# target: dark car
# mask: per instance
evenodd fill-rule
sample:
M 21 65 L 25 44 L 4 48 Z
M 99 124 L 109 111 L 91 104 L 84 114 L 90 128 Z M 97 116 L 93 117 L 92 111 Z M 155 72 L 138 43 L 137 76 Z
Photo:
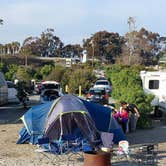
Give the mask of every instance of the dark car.
M 54 100 L 61 96 L 58 90 L 52 89 L 46 89 L 42 91 L 40 98 L 40 102 L 42 103 L 46 103 L 46 102 Z
M 109 102 L 109 96 L 105 88 L 90 88 L 88 94 L 86 95 L 86 99 L 93 102 L 103 104 L 108 104 Z

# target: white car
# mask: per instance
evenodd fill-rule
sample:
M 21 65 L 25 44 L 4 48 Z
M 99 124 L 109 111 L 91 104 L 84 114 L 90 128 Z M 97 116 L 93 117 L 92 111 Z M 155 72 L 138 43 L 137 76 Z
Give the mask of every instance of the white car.
M 19 102 L 19 99 L 17 97 L 17 91 L 13 82 L 11 81 L 6 81 L 8 88 L 8 102 Z
M 105 79 L 101 79 L 103 80 L 97 80 L 95 83 L 94 88 L 105 88 L 107 93 L 111 93 L 112 91 L 112 87 L 109 81 Z

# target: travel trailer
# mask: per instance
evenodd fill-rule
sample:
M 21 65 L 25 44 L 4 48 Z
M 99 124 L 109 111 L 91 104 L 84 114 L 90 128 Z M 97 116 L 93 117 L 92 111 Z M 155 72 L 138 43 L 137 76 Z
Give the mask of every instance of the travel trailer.
M 149 94 L 153 94 L 155 97 L 151 104 L 154 106 L 156 111 L 159 110 L 163 112 L 166 112 L 166 71 L 141 71 L 140 74 L 142 81 L 143 89 L 145 93 Z

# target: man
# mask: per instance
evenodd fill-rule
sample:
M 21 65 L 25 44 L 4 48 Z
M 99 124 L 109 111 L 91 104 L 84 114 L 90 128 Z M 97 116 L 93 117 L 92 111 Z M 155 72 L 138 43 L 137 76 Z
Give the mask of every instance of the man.
M 136 126 L 138 118 L 140 117 L 140 113 L 139 113 L 138 109 L 135 104 L 130 104 L 124 101 L 121 101 L 120 104 L 122 108 L 127 110 L 129 114 L 129 131 L 133 132 L 134 131 L 136 130 Z

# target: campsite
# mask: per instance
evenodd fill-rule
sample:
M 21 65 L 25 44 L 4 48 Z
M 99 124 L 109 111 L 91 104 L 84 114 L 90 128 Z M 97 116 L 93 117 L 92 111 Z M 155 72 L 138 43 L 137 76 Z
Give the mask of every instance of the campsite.
M 39 154 L 35 151 L 38 147 L 36 145 L 28 144 L 15 144 L 18 140 L 20 131 L 24 125 L 23 124 L 18 118 L 22 116 L 26 111 L 25 109 L 14 107 L 16 106 L 11 105 L 10 107 L 5 108 L 1 107 L 1 113 L 2 111 L 0 122 L 1 122 L 0 129 L 1 135 L 0 144 L 1 148 L 0 155 L 0 163 L 2 166 L 23 165 L 28 166 L 43 165 L 48 165 L 48 160 L 43 159 L 45 160 L 40 161 L 38 157 L 39 157 Z M 166 127 L 165 124 L 160 122 L 156 120 L 155 123 L 155 127 L 152 129 L 146 130 L 142 130 L 138 129 L 136 132 L 130 133 L 126 135 L 129 142 L 131 146 L 137 145 L 139 144 L 157 142 L 159 145 L 158 156 L 159 162 L 158 160 L 158 165 L 164 165 L 166 162 L 166 150 L 165 152 L 166 146 L 165 139 L 166 135 L 165 130 Z M 128 163 L 113 161 L 112 160 L 112 165 L 128 165 Z M 77 164 L 75 164 L 79 166 L 83 165 L 83 160 L 77 160 Z M 14 115 L 13 111 L 16 111 Z M 61 163 L 62 165 L 65 163 Z

